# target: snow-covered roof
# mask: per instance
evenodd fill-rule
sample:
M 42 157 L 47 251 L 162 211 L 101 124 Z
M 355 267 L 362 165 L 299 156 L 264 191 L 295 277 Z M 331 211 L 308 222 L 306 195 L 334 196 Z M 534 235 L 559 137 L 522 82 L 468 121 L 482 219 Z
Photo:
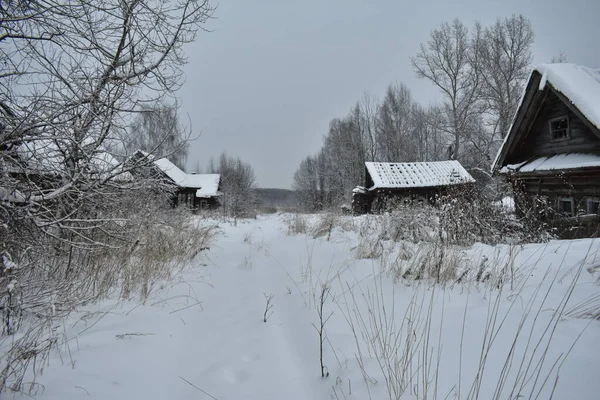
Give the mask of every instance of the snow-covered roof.
M 196 192 L 196 197 L 205 198 L 217 196 L 222 194 L 217 190 L 219 189 L 220 175 L 218 174 L 198 174 L 193 176 L 197 182 L 201 183 L 201 187 Z
M 159 158 L 161 159 L 154 160 L 154 164 L 172 180 L 175 184 L 179 186 L 190 187 L 195 187 L 192 185 L 186 185 L 187 181 L 188 175 L 174 164 L 166 158 Z
M 537 66 L 536 69 L 542 76 L 538 90 L 543 90 L 548 82 L 553 88 L 568 98 L 571 102 L 596 128 L 600 129 L 600 70 L 568 63 L 560 63 L 556 64 L 542 64 Z
M 221 195 L 218 190 L 220 181 L 220 174 L 187 174 L 166 158 L 162 158 L 160 159 L 154 160 L 154 164 L 172 180 L 177 186 L 197 189 L 196 193 L 196 197 L 205 198 Z M 153 158 L 152 156 L 145 152 L 146 157 Z
M 445 186 L 475 182 L 473 178 L 457 160 L 449 160 L 447 161 L 402 163 L 365 162 L 369 174 L 374 184 L 369 190 L 380 188 L 409 188 L 426 187 Z
M 553 171 L 551 170 L 563 170 L 594 167 L 600 167 L 600 155 L 591 154 L 571 153 L 569 154 L 562 154 L 546 157 L 542 157 L 526 162 L 515 164 L 510 164 L 503 167 L 500 171 L 501 173 L 520 172 Z
M 567 63 L 554 63 L 552 64 L 541 64 L 535 67 L 530 77 L 529 82 L 521 98 L 516 114 L 492 165 L 492 171 L 498 169 L 503 161 L 511 141 L 518 130 L 513 128 L 518 115 L 523 112 L 523 103 L 527 89 L 543 91 L 548 84 L 556 91 L 560 93 L 569 100 L 574 107 L 594 126 L 600 130 L 600 70 L 584 66 Z M 540 83 L 537 88 L 530 88 L 530 84 L 536 75 L 541 75 Z

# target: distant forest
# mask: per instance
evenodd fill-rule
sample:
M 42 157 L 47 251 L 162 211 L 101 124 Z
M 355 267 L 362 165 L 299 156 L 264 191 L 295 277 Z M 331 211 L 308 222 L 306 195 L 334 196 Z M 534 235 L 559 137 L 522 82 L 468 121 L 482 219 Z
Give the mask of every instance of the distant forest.
M 258 205 L 262 208 L 288 209 L 297 207 L 299 203 L 299 197 L 296 191 L 285 189 L 263 188 L 256 188 L 254 191 Z

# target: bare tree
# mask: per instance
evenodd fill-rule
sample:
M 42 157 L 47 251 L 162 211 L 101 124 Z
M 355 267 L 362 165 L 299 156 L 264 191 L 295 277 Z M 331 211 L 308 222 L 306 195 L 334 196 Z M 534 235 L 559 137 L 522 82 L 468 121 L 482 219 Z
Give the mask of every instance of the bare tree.
M 482 96 L 492 117 L 491 141 L 493 142 L 497 137 L 501 139 L 506 135 L 523 89 L 524 83 L 528 76 L 532 59 L 531 48 L 535 36 L 530 21 L 522 15 L 514 15 L 503 20 L 499 19 L 490 27 L 479 28 L 483 33 L 479 45 L 478 66 L 482 80 Z
M 256 179 L 254 171 L 251 165 L 244 162 L 239 158 L 222 153 L 219 159 L 218 165 L 214 165 L 214 161 L 209 162 L 208 171 L 211 173 L 219 173 L 221 176 L 220 187 L 223 194 L 221 201 L 221 205 L 225 215 L 235 218 L 246 217 L 252 215 L 256 209 L 256 198 L 253 190 L 256 186 Z
M 381 105 L 378 107 L 377 122 L 377 142 L 379 146 L 378 153 L 378 158 L 382 161 L 391 162 L 412 161 L 416 161 L 416 137 L 414 136 L 413 113 L 414 104 L 411 93 L 407 86 L 401 83 L 390 85 L 387 89 L 386 94 Z
M 37 225 L 48 232 L 60 225 L 61 230 L 70 229 L 69 220 L 75 210 L 92 199 L 99 201 L 103 189 L 110 195 L 120 183 L 118 178 L 128 171 L 107 159 L 107 149 L 122 137 L 140 103 L 151 104 L 174 93 L 182 82 L 182 65 L 186 62 L 182 47 L 195 39 L 197 32 L 212 14 L 213 9 L 207 0 L 165 0 L 158 7 L 153 0 L 107 0 L 103 2 L 43 0 L 11 1 L 0 6 L 0 49 L 3 59 L 11 61 L 0 64 L 0 75 L 2 114 L 0 144 L 3 159 L 14 173 L 3 177 L 11 188 L 26 191 L 26 204 L 36 210 L 32 215 Z M 31 178 L 33 169 L 40 176 L 54 178 L 35 183 Z M 78 230 L 77 236 L 84 240 L 85 234 Z M 81 224 L 81 215 L 74 220 Z
M 365 157 L 367 161 L 374 161 L 378 158 L 376 133 L 377 125 L 377 99 L 373 96 L 366 92 L 365 92 L 361 100 L 358 105 L 361 113 L 363 142 L 363 146 L 365 150 Z
M 412 63 L 418 77 L 428 79 L 440 89 L 445 99 L 444 106 L 448 121 L 449 132 L 453 135 L 454 141 L 450 158 L 459 159 L 461 155 L 461 148 L 464 137 L 463 133 L 470 117 L 478 112 L 477 105 L 480 93 L 481 77 L 477 67 L 479 55 L 478 51 L 482 33 L 476 29 L 471 38 L 468 29 L 456 18 L 451 24 L 445 22 L 437 29 L 433 30 L 427 43 L 420 45 L 420 49 L 416 56 L 412 58 Z
M 558 55 L 552 57 L 550 62 L 553 63 L 564 63 L 568 62 L 568 57 L 566 53 L 561 50 L 560 50 Z
M 426 111 L 427 125 L 427 157 L 425 160 L 437 161 L 446 159 L 446 150 L 452 141 L 453 137 L 448 133 L 447 126 L 447 119 L 444 113 L 443 107 L 438 105 L 432 105 L 427 107 Z
M 185 163 L 187 158 L 189 133 L 184 131 L 179 120 L 176 105 L 171 105 L 159 104 L 151 107 L 147 106 L 143 106 L 135 118 L 123 141 L 126 154 L 130 155 L 139 149 L 155 155 L 158 158 L 167 158 L 181 169 L 185 169 Z
M 12 0 L 0 2 L 0 177 L 0 213 L 3 223 L 0 229 L 0 258 L 19 266 L 13 293 L 21 299 L 17 315 L 36 321 L 34 333 L 22 335 L 10 348 L 11 355 L 4 357 L 0 393 L 12 378 L 18 391 L 21 381 L 11 362 L 21 363 L 25 369 L 32 358 L 20 358 L 25 350 L 39 359 L 58 341 L 53 336 L 54 318 L 65 318 L 72 308 L 101 294 L 99 287 L 113 287 L 120 276 L 103 275 L 106 264 L 92 264 L 104 256 L 109 257 L 116 253 L 130 255 L 139 247 L 137 241 L 139 214 L 155 215 L 155 205 L 164 197 L 149 190 L 146 179 L 133 179 L 129 171 L 138 166 L 119 164 L 108 149 L 116 147 L 141 105 L 152 105 L 172 96 L 182 83 L 182 68 L 185 63 L 184 46 L 192 41 L 214 10 L 207 0 L 69 0 Z M 4 314 L 5 284 L 0 287 L 0 313 Z M 4 278 L 5 269 L 2 265 L 0 279 Z
M 293 178 L 293 189 L 298 193 L 301 204 L 311 211 L 320 209 L 320 191 L 318 167 L 318 162 L 317 157 L 309 156 L 302 160 Z

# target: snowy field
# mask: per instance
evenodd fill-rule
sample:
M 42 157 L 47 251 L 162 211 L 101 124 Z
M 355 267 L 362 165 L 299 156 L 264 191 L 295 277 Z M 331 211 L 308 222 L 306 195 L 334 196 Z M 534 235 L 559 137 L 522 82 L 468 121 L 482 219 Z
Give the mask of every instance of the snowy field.
M 62 328 L 70 341 L 61 354 L 55 353 L 35 385 L 25 385 L 31 394 L 14 394 L 15 399 L 195 399 L 387 399 L 391 398 L 506 399 L 597 399 L 600 392 L 600 323 L 586 314 L 600 309 L 600 289 L 597 284 L 600 240 L 557 241 L 519 246 L 476 244 L 468 248 L 449 248 L 424 251 L 426 244 L 394 243 L 369 236 L 365 218 L 346 218 L 344 229 L 337 227 L 315 239 L 307 234 L 290 235 L 285 215 L 272 215 L 233 224 L 221 223 L 221 232 L 210 251 L 195 259 L 195 266 L 153 294 L 145 305 L 129 302 L 106 301 L 76 312 Z M 435 284 L 435 279 L 418 279 L 418 266 L 433 262 L 435 253 L 453 261 L 454 272 L 438 277 L 445 283 Z M 321 370 L 319 331 L 323 321 L 323 366 Z

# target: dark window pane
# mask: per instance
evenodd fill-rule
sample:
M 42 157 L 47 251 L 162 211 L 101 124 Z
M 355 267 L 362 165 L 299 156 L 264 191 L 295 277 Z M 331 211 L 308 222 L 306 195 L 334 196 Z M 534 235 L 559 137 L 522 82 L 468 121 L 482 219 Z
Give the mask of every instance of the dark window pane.
M 568 124 L 568 120 L 565 116 L 565 118 L 557 119 L 550 122 L 550 125 L 552 136 L 555 139 L 568 137 L 568 131 L 569 127 Z
M 573 204 L 571 200 L 559 200 L 558 204 L 559 212 L 562 214 L 570 216 L 573 215 Z

